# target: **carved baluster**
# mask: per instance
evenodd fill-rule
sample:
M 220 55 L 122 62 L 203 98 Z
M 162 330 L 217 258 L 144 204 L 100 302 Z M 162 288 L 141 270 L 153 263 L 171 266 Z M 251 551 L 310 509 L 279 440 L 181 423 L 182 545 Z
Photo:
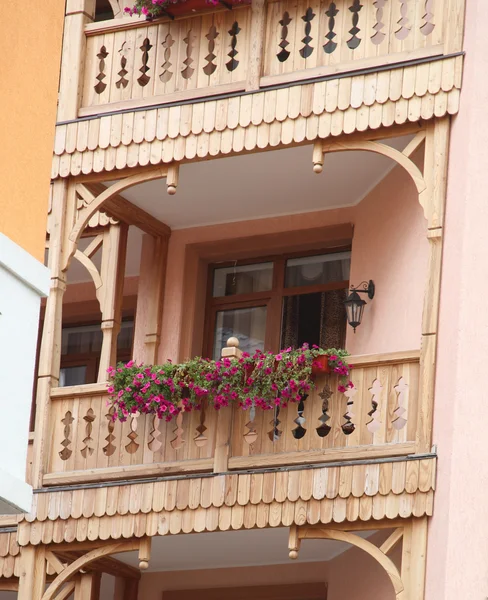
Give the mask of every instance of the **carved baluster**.
M 161 431 L 159 430 L 159 426 L 160 420 L 156 414 L 152 418 L 152 428 L 150 432 L 150 438 L 148 443 L 148 447 L 152 452 L 156 452 L 162 447 L 162 443 L 159 439 L 161 435 Z
M 420 31 L 426 36 L 430 35 L 435 28 L 435 24 L 433 22 L 434 15 L 432 11 L 433 7 L 433 0 L 425 0 L 425 13 L 423 17 L 424 23 L 420 28 Z
M 401 27 L 394 33 L 398 40 L 402 40 L 406 39 L 410 32 L 410 27 L 408 27 L 409 22 L 408 15 L 408 0 L 399 0 L 401 5 L 400 10 L 400 14 L 401 16 L 397 23 Z
M 319 396 L 322 400 L 322 415 L 318 418 L 321 423 L 316 429 L 317 434 L 322 438 L 327 436 L 331 432 L 331 427 L 327 423 L 331 418 L 328 413 L 329 407 L 329 401 L 332 395 L 332 391 L 329 385 L 330 384 L 326 384 L 323 389 Z
M 197 434 L 194 438 L 194 442 L 197 447 L 202 447 L 206 445 L 208 441 L 208 439 L 204 434 L 207 429 L 205 425 L 206 410 L 205 403 L 203 403 L 200 412 L 200 417 L 199 424 L 196 428 Z
M 272 429 L 268 432 L 268 436 L 272 442 L 278 441 L 281 437 L 283 432 L 278 428 L 281 423 L 279 418 L 280 410 L 281 410 L 279 406 L 276 406 L 274 410 L 274 417 L 270 423 L 272 425 Z
M 107 428 L 108 432 L 107 438 L 106 436 L 105 440 L 108 444 L 102 448 L 103 451 L 106 456 L 110 456 L 113 455 L 116 449 L 115 445 L 113 443 L 115 439 L 113 432 L 115 427 L 115 423 L 114 418 L 115 409 L 112 405 L 105 417 L 108 422 Z
M 257 437 L 257 432 L 255 422 L 256 409 L 254 403 L 253 403 L 250 409 L 249 414 L 249 420 L 245 426 L 248 431 L 243 436 L 246 442 L 250 445 L 256 441 Z
M 302 395 L 298 404 L 297 411 L 297 417 L 294 421 L 297 425 L 297 427 L 291 431 L 295 439 L 301 439 L 305 436 L 307 429 L 303 427 L 306 421 L 304 414 L 305 408 L 305 402 L 309 395 L 307 394 Z
M 239 64 L 239 62 L 236 58 L 238 51 L 236 50 L 237 42 L 237 36 L 241 31 L 236 20 L 228 32 L 231 37 L 231 41 L 230 43 L 231 49 L 228 55 L 230 59 L 226 64 L 226 67 L 229 72 L 231 72 L 235 70 Z
M 120 79 L 116 81 L 115 85 L 119 89 L 121 87 L 126 88 L 129 82 L 129 81 L 126 77 L 127 73 L 128 75 L 128 70 L 126 69 L 127 61 L 127 56 L 126 58 L 127 52 L 131 49 L 128 47 L 126 47 L 127 41 L 124 41 L 119 51 L 120 57 L 120 66 L 121 68 L 118 73 Z
M 81 453 L 84 458 L 93 455 L 94 449 L 90 444 L 93 442 L 93 438 L 91 437 L 93 425 L 93 423 L 96 418 L 96 415 L 91 407 L 83 418 L 86 423 L 85 430 L 86 436 L 83 440 L 84 447 L 81 449 Z
M 207 62 L 206 66 L 203 69 L 204 73 L 209 76 L 214 73 L 218 66 L 213 62 L 216 57 L 214 53 L 215 46 L 215 42 L 216 38 L 220 35 L 217 31 L 215 26 L 213 24 L 209 29 L 209 31 L 205 37 L 207 38 L 208 42 L 208 53 L 205 59 Z
M 67 411 L 64 417 L 61 421 L 64 426 L 63 432 L 64 438 L 61 443 L 63 450 L 59 452 L 59 455 L 62 460 L 65 461 L 69 459 L 73 451 L 68 447 L 72 444 L 71 435 L 71 426 L 74 420 L 71 411 Z
M 382 31 L 385 27 L 385 24 L 383 23 L 384 13 L 384 9 L 387 0 L 376 0 L 373 4 L 376 8 L 376 23 L 373 27 L 375 34 L 371 38 L 372 44 L 378 45 L 382 43 L 386 37 L 386 34 Z
M 349 435 L 355 431 L 355 426 L 352 420 L 355 416 L 352 411 L 352 407 L 354 403 L 354 397 L 358 390 L 354 387 L 352 388 L 347 388 L 344 394 L 347 399 L 347 405 L 346 412 L 343 416 L 345 420 L 341 427 L 342 430 L 345 435 Z
M 137 412 L 132 414 L 131 414 L 129 423 L 130 431 L 127 436 L 130 441 L 125 447 L 126 451 L 130 454 L 135 453 L 139 447 L 139 445 L 136 441 L 138 437 L 137 430 L 138 422 L 137 420 L 141 413 Z
M 102 81 L 106 78 L 106 74 L 104 73 L 105 67 L 105 60 L 109 54 L 106 49 L 106 48 L 103 44 L 97 56 L 99 60 L 99 72 L 96 78 L 98 82 L 94 87 L 96 94 L 102 94 L 108 85 Z
M 378 400 L 377 400 L 380 395 L 382 390 L 382 386 L 379 380 L 375 379 L 372 386 L 369 390 L 372 395 L 371 403 L 372 405 L 372 410 L 367 414 L 372 418 L 367 424 L 367 429 L 373 434 L 377 432 L 381 427 L 380 416 L 378 409 Z
M 292 20 L 290 17 L 288 12 L 284 12 L 283 17 L 278 23 L 282 26 L 281 31 L 281 40 L 279 46 L 281 49 L 277 56 L 277 57 L 280 62 L 285 62 L 288 58 L 291 53 L 285 49 L 290 44 L 287 40 L 288 32 L 288 26 Z
M 358 26 L 359 18 L 359 14 L 363 6 L 360 2 L 360 0 L 354 0 L 352 6 L 348 9 L 352 14 L 352 27 L 349 31 L 352 37 L 347 41 L 347 45 L 351 50 L 356 49 L 360 45 L 361 41 L 357 34 L 360 33 L 360 29 Z
M 305 23 L 304 34 L 305 32 L 305 37 L 301 41 L 305 44 L 299 51 L 300 55 L 304 58 L 308 58 L 313 52 L 314 48 L 309 43 L 314 39 L 310 36 L 311 28 L 311 22 L 314 18 L 316 16 L 311 7 L 309 7 L 306 12 L 302 17 L 302 19 Z
M 173 431 L 175 438 L 171 441 L 171 445 L 174 450 L 178 450 L 186 443 L 183 437 L 184 431 L 182 427 L 183 420 L 184 410 L 180 407 L 178 414 L 176 418 L 176 427 Z
M 325 36 L 328 41 L 323 47 L 325 53 L 331 54 L 335 51 L 337 47 L 337 43 L 332 40 L 338 35 L 334 32 L 335 24 L 335 17 L 338 15 L 339 11 L 336 6 L 335 2 L 331 2 L 328 9 L 325 13 L 329 18 L 328 21 L 328 32 Z
M 195 36 L 192 34 L 192 30 L 190 29 L 187 35 L 183 40 L 186 45 L 186 57 L 183 63 L 185 67 L 181 72 L 182 77 L 185 79 L 189 79 L 193 74 L 195 70 L 191 66 L 194 61 L 192 57 L 193 48 L 193 44 Z
M 174 40 L 170 33 L 168 33 L 165 38 L 165 41 L 161 43 L 164 49 L 164 63 L 161 65 L 162 71 L 159 77 L 161 82 L 165 83 L 169 81 L 172 77 L 174 73 L 169 69 L 172 67 L 172 63 L 170 62 L 171 54 L 171 49 L 174 44 Z
M 149 58 L 149 52 L 153 46 L 151 44 L 149 38 L 146 38 L 140 48 L 142 52 L 142 65 L 139 70 L 142 74 L 137 80 L 140 86 L 143 87 L 147 85 L 150 80 L 150 76 L 147 75 L 147 73 L 150 69 L 147 65 Z
M 393 427 L 398 431 L 405 427 L 407 423 L 406 412 L 407 412 L 405 407 L 407 396 L 408 389 L 408 385 L 405 381 L 403 377 L 401 377 L 398 382 L 398 383 L 394 388 L 397 394 L 397 400 L 398 406 L 394 412 L 395 417 L 392 422 Z

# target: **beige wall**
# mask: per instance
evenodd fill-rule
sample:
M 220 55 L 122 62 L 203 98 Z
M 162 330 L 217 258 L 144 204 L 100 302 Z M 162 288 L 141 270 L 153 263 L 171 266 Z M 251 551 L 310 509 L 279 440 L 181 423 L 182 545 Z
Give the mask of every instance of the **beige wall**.
M 64 10 L 64 0 L 44 0 L 16 6 L 11 10 L 3 11 L 0 27 L 0 72 L 2 76 L 0 103 L 0 231 L 25 249 L 39 260 L 43 261 L 47 209 L 48 203 L 51 159 L 53 146 Z

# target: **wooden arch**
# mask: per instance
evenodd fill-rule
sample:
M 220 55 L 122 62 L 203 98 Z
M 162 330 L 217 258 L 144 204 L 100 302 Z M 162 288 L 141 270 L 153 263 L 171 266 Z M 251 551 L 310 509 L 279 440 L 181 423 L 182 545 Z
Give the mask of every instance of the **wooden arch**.
M 306 527 L 301 528 L 295 526 L 290 529 L 290 540 L 289 544 L 290 552 L 290 558 L 297 558 L 301 540 L 304 539 L 325 539 L 339 541 L 348 543 L 364 551 L 377 561 L 386 572 L 393 586 L 396 598 L 403 600 L 405 588 L 402 578 L 396 566 L 387 555 L 387 554 L 401 538 L 403 534 L 403 529 L 396 529 L 380 548 L 376 546 L 371 542 L 351 532 L 334 529 Z

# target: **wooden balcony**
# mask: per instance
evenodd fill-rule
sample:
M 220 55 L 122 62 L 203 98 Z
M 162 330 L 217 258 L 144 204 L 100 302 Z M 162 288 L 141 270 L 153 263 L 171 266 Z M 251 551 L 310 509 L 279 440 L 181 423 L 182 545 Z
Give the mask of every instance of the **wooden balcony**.
M 291 405 L 277 413 L 257 410 L 255 414 L 236 408 L 227 408 L 217 412 L 213 408 L 180 415 L 175 423 L 159 421 L 152 416 L 135 417 L 124 423 L 112 422 L 104 384 L 52 389 L 51 431 L 49 460 L 43 483 L 49 486 L 195 473 L 222 473 L 280 467 L 399 457 L 415 454 L 417 429 L 421 412 L 419 408 L 419 352 L 408 352 L 385 355 L 351 357 L 353 389 L 343 394 L 336 391 L 336 376 L 323 375 L 317 382 L 317 387 L 303 403 Z

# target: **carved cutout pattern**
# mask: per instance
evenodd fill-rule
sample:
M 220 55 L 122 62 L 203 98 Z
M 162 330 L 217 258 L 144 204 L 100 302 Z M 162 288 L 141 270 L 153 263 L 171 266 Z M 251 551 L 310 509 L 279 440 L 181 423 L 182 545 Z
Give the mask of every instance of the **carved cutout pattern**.
M 115 411 L 115 407 L 112 406 L 109 410 L 105 417 L 108 421 L 107 430 L 108 428 L 108 434 L 105 440 L 108 444 L 102 448 L 103 452 L 106 456 L 112 456 L 116 449 L 115 445 L 113 443 L 116 439 L 113 433 L 115 427 L 115 423 L 113 418 Z
M 277 57 L 280 62 L 284 62 L 290 57 L 290 52 L 285 49 L 290 44 L 287 40 L 288 32 L 288 27 L 292 20 L 289 15 L 289 13 L 285 11 L 282 19 L 278 22 L 282 26 L 281 31 L 281 40 L 279 46 L 281 49 L 277 56 Z
M 229 72 L 231 72 L 235 70 L 239 64 L 239 62 L 236 58 L 238 52 L 236 48 L 237 44 L 237 36 L 241 31 L 236 20 L 228 32 L 231 37 L 231 41 L 230 43 L 231 49 L 228 55 L 230 59 L 226 64 L 226 67 Z
M 206 445 L 209 439 L 204 435 L 207 428 L 205 425 L 206 411 L 205 403 L 203 404 L 200 411 L 200 417 L 199 424 L 196 428 L 197 435 L 194 439 L 194 442 L 197 447 L 202 447 Z
M 347 388 L 344 394 L 347 398 L 346 411 L 344 415 L 345 423 L 342 424 L 341 428 L 344 434 L 348 435 L 352 434 L 355 430 L 355 426 L 352 420 L 355 416 L 352 410 L 354 403 L 354 397 L 358 390 L 354 387 L 352 388 Z
M 250 408 L 249 416 L 249 420 L 245 426 L 248 430 L 243 436 L 246 442 L 250 445 L 256 441 L 257 437 L 257 431 L 255 423 L 255 418 L 256 410 L 254 404 Z
M 376 8 L 376 23 L 373 27 L 375 34 L 371 38 L 372 44 L 378 45 L 382 43 L 386 37 L 386 34 L 382 31 L 385 27 L 385 24 L 383 23 L 384 13 L 384 9 L 387 0 L 376 0 L 373 4 Z
M 305 406 L 305 402 L 309 395 L 304 394 L 301 398 L 298 404 L 297 411 L 297 417 L 294 421 L 297 425 L 297 427 L 291 431 L 295 439 L 301 439 L 305 436 L 307 429 L 303 427 L 306 421 L 304 414 Z
M 175 42 L 173 38 L 169 32 L 165 37 L 165 41 L 161 43 L 164 49 L 164 63 L 160 66 L 163 70 L 160 75 L 161 82 L 165 83 L 169 81 L 173 77 L 173 73 L 170 69 L 172 65 L 170 61 L 171 55 L 171 49 Z
M 274 413 L 274 417 L 270 424 L 272 425 L 272 429 L 268 432 L 268 436 L 272 442 L 278 441 L 281 437 L 283 432 L 278 428 L 281 423 L 279 417 L 280 411 L 280 407 L 276 406 Z
M 138 437 L 137 430 L 139 413 L 137 412 L 132 414 L 130 418 L 130 424 L 129 422 L 130 431 L 127 436 L 130 441 L 125 447 L 126 451 L 130 454 L 134 454 L 140 446 L 136 441 Z
M 352 37 L 347 41 L 347 46 L 352 50 L 357 48 L 360 44 L 362 40 L 358 37 L 358 33 L 360 33 L 360 29 L 358 26 L 359 18 L 359 14 L 363 6 L 360 2 L 360 0 L 354 0 L 352 6 L 348 8 L 352 15 L 352 27 L 349 31 Z
M 395 417 L 392 422 L 393 427 L 398 431 L 404 428 L 407 423 L 406 412 L 407 412 L 405 407 L 408 389 L 408 385 L 405 381 L 403 377 L 401 377 L 398 382 L 394 389 L 398 396 L 397 400 L 398 406 L 393 413 Z
M 208 53 L 205 59 L 207 63 L 203 69 L 204 73 L 208 76 L 214 73 L 218 66 L 213 62 L 216 57 L 214 53 L 215 46 L 215 42 L 216 38 L 220 35 L 215 26 L 213 24 L 209 29 L 209 31 L 205 37 L 207 38 L 208 42 Z
M 309 7 L 306 12 L 302 17 L 302 19 L 305 23 L 304 34 L 305 32 L 305 37 L 301 41 L 305 44 L 299 51 L 300 55 L 304 58 L 308 58 L 313 52 L 314 48 L 309 43 L 314 39 L 310 36 L 311 28 L 311 23 L 315 16 L 316 16 L 311 7 Z
M 183 40 L 186 45 L 186 57 L 183 63 L 186 67 L 182 70 L 181 74 L 184 79 L 189 79 L 193 74 L 195 70 L 191 66 L 194 61 L 192 57 L 193 45 L 194 40 L 195 36 L 192 34 L 192 30 L 190 29 L 187 35 Z
M 140 48 L 142 52 L 142 65 L 139 70 L 142 74 L 137 80 L 140 86 L 142 87 L 146 86 L 149 82 L 151 78 L 146 74 L 150 69 L 147 65 L 149 58 L 149 52 L 153 46 L 151 44 L 149 38 L 146 38 Z
M 337 47 L 337 43 L 332 40 L 338 35 L 334 32 L 335 24 L 335 17 L 338 15 L 339 11 L 336 6 L 335 2 L 331 2 L 328 9 L 325 13 L 328 18 L 328 32 L 325 36 L 328 41 L 323 47 L 325 53 L 331 54 L 335 51 Z
M 401 27 L 394 33 L 398 40 L 402 40 L 406 39 L 410 32 L 410 27 L 408 27 L 409 22 L 408 15 L 408 0 L 399 0 L 401 5 L 400 10 L 400 14 L 401 16 L 397 23 Z
M 432 11 L 433 9 L 433 0 L 425 0 L 425 13 L 423 17 L 425 23 L 420 27 L 420 31 L 426 36 L 430 35 L 435 29 L 435 25 L 433 22 L 434 15 Z
M 95 414 L 92 408 L 89 408 L 86 415 L 82 418 L 86 423 L 85 430 L 86 436 L 83 440 L 84 447 L 81 449 L 81 453 L 84 458 L 93 454 L 94 448 L 90 444 L 93 442 L 93 438 L 91 436 L 93 427 L 93 423 L 96 418 Z
M 176 427 L 173 431 L 175 438 L 171 441 L 171 445 L 174 450 L 178 450 L 185 444 L 185 440 L 183 439 L 183 435 L 184 431 L 182 427 L 183 417 L 183 411 L 181 410 L 178 414 L 176 418 Z
M 161 431 L 159 429 L 159 424 L 160 420 L 156 414 L 152 418 L 152 428 L 150 431 L 150 438 L 148 442 L 148 447 L 152 452 L 156 452 L 162 447 L 162 443 L 159 439 L 161 435 Z
M 127 41 L 124 41 L 119 51 L 120 57 L 121 55 L 120 61 L 120 65 L 121 69 L 118 73 L 120 79 L 116 81 L 115 85 L 119 90 L 121 86 L 125 89 L 129 83 L 129 81 L 126 77 L 129 71 L 125 68 L 127 64 L 127 60 L 126 55 L 129 49 L 126 45 Z
M 329 407 L 329 401 L 332 396 L 332 391 L 328 383 L 324 387 L 321 393 L 319 393 L 319 396 L 322 400 L 322 415 L 318 418 L 321 423 L 316 429 L 317 434 L 322 438 L 327 436 L 331 430 L 331 426 L 327 423 L 331 418 L 328 413 Z
M 64 438 L 61 443 L 64 449 L 59 452 L 60 458 L 64 461 L 68 460 L 72 454 L 72 450 L 68 447 L 72 444 L 71 435 L 71 426 L 74 420 L 71 411 L 67 411 L 64 417 L 61 421 L 64 426 L 63 434 Z
M 373 434 L 377 432 L 381 427 L 380 416 L 378 409 L 379 404 L 378 399 L 380 395 L 383 388 L 379 380 L 375 379 L 372 386 L 369 390 L 372 395 L 371 403 L 372 405 L 372 410 L 367 414 L 372 418 L 367 424 L 367 429 Z
M 105 68 L 105 60 L 109 54 L 106 49 L 106 48 L 103 44 L 97 56 L 99 60 L 99 72 L 96 78 L 98 82 L 94 87 L 96 94 L 102 94 L 108 85 L 102 81 L 107 77 L 104 72 Z

